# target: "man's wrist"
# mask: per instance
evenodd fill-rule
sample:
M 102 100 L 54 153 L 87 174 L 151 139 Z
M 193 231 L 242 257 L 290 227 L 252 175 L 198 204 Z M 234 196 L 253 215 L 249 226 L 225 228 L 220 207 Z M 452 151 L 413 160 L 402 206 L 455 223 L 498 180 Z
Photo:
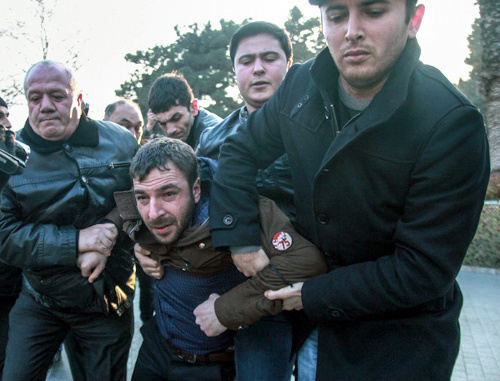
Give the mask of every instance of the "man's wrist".
M 255 252 L 256 252 L 263 248 L 262 247 L 258 245 L 253 245 L 255 246 L 230 246 L 230 248 L 229 248 L 232 254 L 243 254 Z

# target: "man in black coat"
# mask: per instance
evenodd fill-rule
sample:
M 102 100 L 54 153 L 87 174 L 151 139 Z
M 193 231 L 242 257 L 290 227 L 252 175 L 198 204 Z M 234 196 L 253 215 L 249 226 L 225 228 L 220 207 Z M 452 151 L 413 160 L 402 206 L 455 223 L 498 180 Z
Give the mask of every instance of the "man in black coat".
M 244 256 L 251 265 L 259 254 L 253 247 L 260 244 L 257 232 L 257 192 L 253 181 L 256 171 L 286 152 L 291 160 L 297 212 L 296 229 L 323 251 L 329 264 L 330 272 L 275 292 L 268 292 L 269 299 L 284 299 L 287 309 L 303 309 L 319 330 L 316 379 L 446 380 L 450 378 L 459 349 L 460 336 L 458 319 L 462 303 L 462 294 L 455 280 L 478 223 L 490 170 L 487 138 L 481 113 L 436 69 L 419 62 L 420 49 L 415 38 L 424 14 L 424 7 L 411 0 L 364 1 L 360 0 L 309 0 L 320 7 L 323 30 L 328 46 L 313 61 L 292 67 L 279 90 L 262 108 L 251 115 L 246 126 L 227 139 L 221 150 L 219 166 L 212 189 L 211 226 L 214 246 L 250 246 Z
M 11 177 L 2 194 L 2 217 L 0 221 L 0 259 L 23 270 L 22 291 L 9 315 L 10 325 L 3 380 L 44 379 L 54 355 L 67 334 L 71 332 L 72 342 L 68 355 L 74 379 L 125 379 L 128 351 L 131 343 L 133 315 L 130 308 L 135 284 L 134 264 L 130 255 L 131 240 L 118 234 L 119 217 L 114 204 L 113 192 L 131 188 L 128 169 L 139 144 L 130 133 L 114 123 L 89 120 L 82 112 L 82 94 L 78 91 L 73 73 L 61 63 L 45 60 L 34 65 L 28 70 L 25 80 L 25 90 L 29 111 L 29 117 L 20 133 L 20 139 L 31 148 L 30 158 L 22 175 Z

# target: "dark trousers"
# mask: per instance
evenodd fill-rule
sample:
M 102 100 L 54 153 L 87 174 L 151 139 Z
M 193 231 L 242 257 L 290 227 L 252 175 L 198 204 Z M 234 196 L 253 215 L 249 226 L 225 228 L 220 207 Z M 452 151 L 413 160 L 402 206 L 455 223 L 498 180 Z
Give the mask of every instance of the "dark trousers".
M 154 278 L 147 275 L 139 264 L 136 264 L 136 272 L 137 278 L 139 282 L 139 286 L 140 292 L 139 297 L 140 317 L 143 323 L 147 322 L 147 321 L 153 317 L 154 309 Z
M 36 380 L 44 379 L 54 355 L 68 333 L 72 332 L 75 344 L 73 356 L 70 360 L 70 365 L 79 368 L 83 375 L 74 380 L 126 380 L 126 374 L 128 354 L 132 337 L 132 313 L 128 312 L 120 317 L 113 315 L 108 316 L 101 314 L 74 314 L 47 308 L 22 292 L 10 314 L 10 329 L 3 377 L 3 381 Z
M 234 362 L 222 363 L 200 364 L 189 363 L 179 358 L 175 352 L 170 347 L 165 339 L 161 334 L 156 323 L 156 319 L 152 318 L 142 326 L 141 331 L 143 338 L 143 343 L 140 349 L 132 377 L 132 381 L 166 381 L 213 380 L 234 380 L 235 372 Z
M 4 366 L 6 348 L 8 340 L 9 320 L 9 314 L 15 303 L 17 296 L 12 297 L 4 297 L 0 298 L 0 378 L 1 378 Z

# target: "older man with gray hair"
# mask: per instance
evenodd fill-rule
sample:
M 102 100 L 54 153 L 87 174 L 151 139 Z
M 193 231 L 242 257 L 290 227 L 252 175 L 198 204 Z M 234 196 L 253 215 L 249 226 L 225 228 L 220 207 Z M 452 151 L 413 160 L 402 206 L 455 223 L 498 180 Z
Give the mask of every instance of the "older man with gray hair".
M 75 344 L 70 359 L 74 379 L 125 379 L 127 358 L 132 336 L 132 313 L 129 308 L 134 289 L 135 277 L 128 238 L 118 235 L 118 220 L 112 192 L 130 188 L 131 182 L 128 176 L 128 168 L 138 146 L 132 135 L 113 123 L 90 120 L 82 111 L 82 95 L 77 89 L 74 74 L 62 64 L 46 60 L 34 64 L 27 73 L 24 84 L 29 110 L 29 117 L 20 133 L 20 139 L 31 147 L 31 156 L 22 175 L 11 178 L 2 195 L 2 218 L 0 222 L 1 260 L 23 269 L 23 284 L 21 293 L 10 315 L 10 326 L 3 380 L 44 379 L 53 357 L 66 335 L 71 332 Z

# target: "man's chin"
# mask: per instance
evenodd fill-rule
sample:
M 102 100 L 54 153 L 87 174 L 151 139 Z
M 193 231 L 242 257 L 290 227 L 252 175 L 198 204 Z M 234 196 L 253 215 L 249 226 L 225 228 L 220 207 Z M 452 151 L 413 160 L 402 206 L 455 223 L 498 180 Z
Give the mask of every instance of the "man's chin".
M 160 234 L 152 232 L 158 242 L 162 243 L 163 244 L 171 244 L 176 241 L 177 237 L 177 235 L 173 232 L 168 233 L 164 234 Z

